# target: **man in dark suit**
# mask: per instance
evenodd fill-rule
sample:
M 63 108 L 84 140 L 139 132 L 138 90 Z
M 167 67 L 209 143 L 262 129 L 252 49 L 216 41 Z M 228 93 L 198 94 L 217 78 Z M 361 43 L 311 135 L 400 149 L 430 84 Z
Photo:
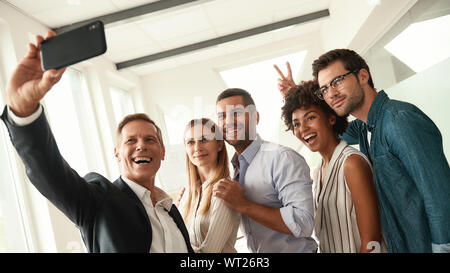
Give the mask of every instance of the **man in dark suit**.
M 113 183 L 97 173 L 90 173 L 83 177 L 79 176 L 62 157 L 46 119 L 40 101 L 61 77 L 65 69 L 42 71 L 40 57 L 40 45 L 44 38 L 37 35 L 37 45 L 29 44 L 28 53 L 19 63 L 7 85 L 8 104 L 1 117 L 7 127 L 13 144 L 25 165 L 28 177 L 37 189 L 67 216 L 80 230 L 88 252 L 193 252 L 185 225 L 177 209 L 165 192 L 154 186 L 155 177 L 165 153 L 160 130 L 153 121 L 144 114 L 129 115 L 123 119 L 118 128 L 118 140 L 114 153 L 121 167 L 121 176 Z M 56 35 L 50 31 L 47 38 Z

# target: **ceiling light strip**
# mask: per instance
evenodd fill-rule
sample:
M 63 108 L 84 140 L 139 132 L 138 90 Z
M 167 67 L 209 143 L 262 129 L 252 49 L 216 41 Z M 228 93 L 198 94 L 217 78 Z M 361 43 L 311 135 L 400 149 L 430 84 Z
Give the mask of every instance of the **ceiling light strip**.
M 57 34 L 65 32 L 98 20 L 102 21 L 105 26 L 118 22 L 125 21 L 132 21 L 134 17 L 134 19 L 139 19 L 139 17 L 152 13 L 163 11 L 173 10 L 175 8 L 183 7 L 201 4 L 208 2 L 213 0 L 166 0 L 162 1 L 158 1 L 136 7 L 105 15 L 81 21 L 76 23 L 53 29 Z
M 193 44 L 145 56 L 122 62 L 116 63 L 116 68 L 119 70 L 134 66 L 140 65 L 154 61 L 202 49 L 225 43 L 263 33 L 279 29 L 290 26 L 304 23 L 319 19 L 324 18 L 330 15 L 329 10 L 327 9 L 296 17 L 270 24 L 239 32 L 208 40 Z

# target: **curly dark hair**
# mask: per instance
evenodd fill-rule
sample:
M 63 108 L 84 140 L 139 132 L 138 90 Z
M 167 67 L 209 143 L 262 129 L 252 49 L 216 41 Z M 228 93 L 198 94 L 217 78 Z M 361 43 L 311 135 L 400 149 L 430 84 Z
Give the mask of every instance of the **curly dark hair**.
M 346 70 L 351 71 L 361 69 L 365 69 L 369 74 L 369 78 L 368 83 L 370 87 L 375 88 L 370 72 L 370 70 L 365 60 L 358 54 L 354 51 L 349 49 L 334 49 L 322 55 L 317 59 L 313 62 L 312 67 L 313 73 L 313 77 L 317 80 L 319 72 L 327 67 L 333 63 L 337 61 L 342 61 Z
M 320 88 L 317 82 L 313 80 L 310 81 L 303 81 L 298 85 L 290 89 L 285 99 L 285 103 L 282 109 L 282 117 L 287 127 L 286 131 L 293 130 L 292 118 L 292 114 L 295 110 L 303 108 L 307 108 L 314 104 L 319 107 L 328 115 L 332 115 L 336 116 L 336 122 L 333 126 L 333 130 L 336 136 L 339 136 L 343 134 L 348 126 L 347 115 L 343 117 L 338 116 L 336 112 L 323 100 L 319 99 L 314 92 Z

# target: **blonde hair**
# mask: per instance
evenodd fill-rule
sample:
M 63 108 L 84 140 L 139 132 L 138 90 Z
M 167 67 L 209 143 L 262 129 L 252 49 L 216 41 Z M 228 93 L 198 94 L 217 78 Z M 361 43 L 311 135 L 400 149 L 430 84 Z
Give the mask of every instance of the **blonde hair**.
M 205 189 L 202 193 L 202 184 L 200 180 L 200 177 L 197 166 L 192 163 L 186 152 L 186 172 L 188 179 L 188 183 L 185 195 L 187 195 L 186 198 L 181 207 L 182 217 L 187 224 L 189 218 L 196 209 L 197 203 L 194 201 L 201 197 L 199 208 L 198 206 L 198 214 L 203 215 L 209 211 L 212 195 L 212 189 L 215 183 L 217 183 L 220 179 L 230 177 L 227 151 L 224 142 L 223 147 L 218 153 L 216 169 L 209 185 Z M 215 135 L 215 140 L 223 142 L 223 138 L 220 131 L 215 123 L 211 120 L 206 118 L 194 119 L 189 122 L 185 128 L 185 132 L 196 125 L 200 124 L 204 127 L 206 127 L 212 131 Z

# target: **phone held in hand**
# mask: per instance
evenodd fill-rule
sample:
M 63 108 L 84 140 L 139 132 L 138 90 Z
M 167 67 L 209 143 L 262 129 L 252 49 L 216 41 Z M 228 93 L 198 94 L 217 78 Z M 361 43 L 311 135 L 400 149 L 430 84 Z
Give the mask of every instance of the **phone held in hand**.
M 103 22 L 99 21 L 95 21 L 86 25 L 50 38 L 41 43 L 41 59 L 44 70 L 55 69 L 59 69 L 105 53 L 107 48 Z

